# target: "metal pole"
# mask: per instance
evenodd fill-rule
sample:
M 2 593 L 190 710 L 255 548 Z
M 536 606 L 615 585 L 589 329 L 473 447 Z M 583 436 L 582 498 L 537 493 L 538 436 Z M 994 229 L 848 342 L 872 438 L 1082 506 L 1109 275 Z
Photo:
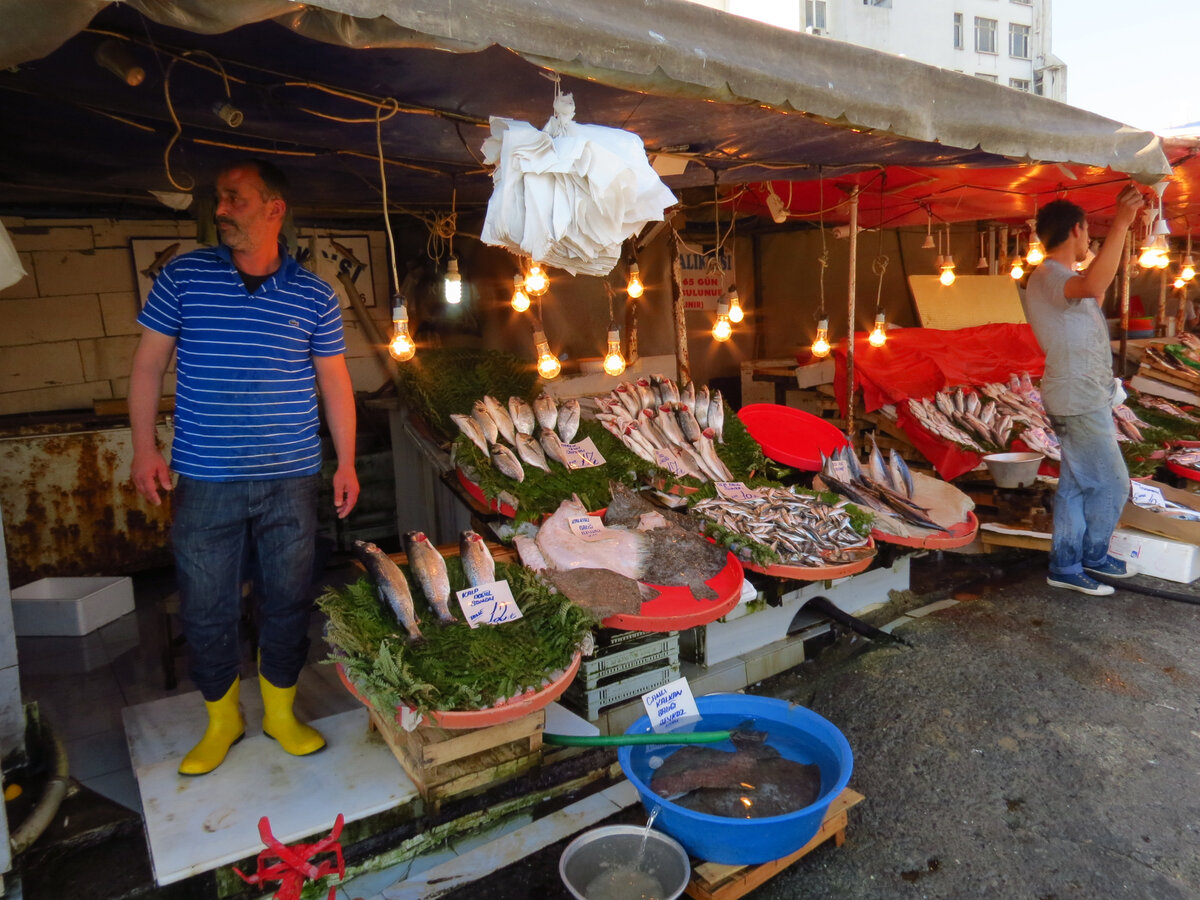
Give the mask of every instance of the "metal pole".
M 848 328 L 849 336 L 847 348 L 847 382 L 846 393 L 847 397 L 846 432 L 848 438 L 854 445 L 854 411 L 855 395 L 854 372 L 855 336 L 856 314 L 855 309 L 856 287 L 857 244 L 859 189 L 854 187 L 850 197 L 848 285 Z
M 1119 297 L 1120 307 L 1119 338 L 1120 342 L 1117 364 L 1117 374 L 1123 377 L 1126 370 L 1126 358 L 1128 339 L 1130 296 L 1130 276 L 1132 244 L 1132 234 L 1127 232 L 1124 244 L 1121 267 L 1122 277 L 1120 283 Z
M 1167 325 L 1168 321 L 1166 304 L 1167 288 L 1167 274 L 1166 269 L 1160 270 L 1160 278 L 1158 308 L 1156 312 L 1156 316 L 1155 333 L 1157 337 L 1162 337 L 1167 336 Z

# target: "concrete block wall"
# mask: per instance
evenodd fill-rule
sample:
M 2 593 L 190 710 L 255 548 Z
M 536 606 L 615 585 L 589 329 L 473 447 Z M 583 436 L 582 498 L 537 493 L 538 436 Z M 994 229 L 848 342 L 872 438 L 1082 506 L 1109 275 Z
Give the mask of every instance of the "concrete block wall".
M 134 238 L 195 237 L 195 222 L 94 219 L 46 219 L 3 217 L 2 221 L 12 240 L 27 276 L 0 292 L 0 415 L 90 409 L 95 401 L 127 397 L 130 365 L 142 329 L 135 323 L 140 306 L 130 240 Z M 378 389 L 386 376 L 351 309 L 343 310 L 350 372 L 357 390 Z M 371 312 L 385 334 L 390 330 L 386 249 L 382 232 L 368 232 L 371 252 L 370 267 L 377 304 Z M 169 394 L 175 389 L 170 374 L 163 390 Z

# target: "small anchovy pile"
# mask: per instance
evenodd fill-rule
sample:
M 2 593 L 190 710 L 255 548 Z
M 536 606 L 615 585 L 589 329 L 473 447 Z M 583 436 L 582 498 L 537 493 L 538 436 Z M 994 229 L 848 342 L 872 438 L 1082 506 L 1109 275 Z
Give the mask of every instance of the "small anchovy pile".
M 739 501 L 716 497 L 696 502 L 692 511 L 719 526 L 769 548 L 779 556 L 783 564 L 814 567 L 848 563 L 874 554 L 866 538 L 855 531 L 844 508 L 846 500 L 832 507 L 814 496 L 798 494 L 787 487 L 758 488 L 755 499 Z M 744 558 L 750 558 L 746 549 L 735 544 L 729 548 Z
M 484 453 L 489 455 L 495 468 L 503 474 L 519 482 L 525 479 L 525 465 L 550 472 L 550 459 L 567 468 L 567 454 L 562 444 L 572 442 L 578 431 L 580 416 L 579 400 L 569 399 L 559 405 L 551 395 L 543 393 L 531 405 L 521 397 L 510 397 L 506 407 L 490 394 L 475 402 L 470 415 L 451 414 L 452 422 Z M 535 428 L 540 426 L 540 433 L 534 438 Z
M 630 450 L 648 462 L 657 463 L 655 449 L 672 451 L 680 460 L 685 474 L 704 482 L 733 480 L 730 471 L 718 455 L 715 445 L 724 442 L 723 433 L 725 409 L 720 390 L 710 393 L 707 385 L 698 389 L 689 381 L 681 387 L 666 376 L 657 374 L 621 384 L 608 395 L 594 398 L 598 412 L 597 419 Z

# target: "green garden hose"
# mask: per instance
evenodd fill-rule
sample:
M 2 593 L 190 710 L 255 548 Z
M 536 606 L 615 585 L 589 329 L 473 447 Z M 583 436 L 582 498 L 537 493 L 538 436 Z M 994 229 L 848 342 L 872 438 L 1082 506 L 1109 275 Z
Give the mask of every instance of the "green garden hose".
M 544 743 L 563 746 L 616 746 L 712 743 L 730 739 L 732 732 L 727 730 L 671 734 L 656 734 L 650 733 L 610 735 L 572 735 L 543 733 L 542 738 Z

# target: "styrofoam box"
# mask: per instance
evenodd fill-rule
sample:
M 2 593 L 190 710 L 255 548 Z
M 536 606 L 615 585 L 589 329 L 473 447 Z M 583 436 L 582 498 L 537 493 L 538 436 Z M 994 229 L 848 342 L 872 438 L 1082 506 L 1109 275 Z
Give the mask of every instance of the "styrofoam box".
M 1119 528 L 1114 532 L 1109 548 L 1111 555 L 1134 565 L 1139 573 L 1180 583 L 1190 583 L 1200 577 L 1200 548 L 1194 544 L 1182 542 L 1134 529 Z
M 14 631 L 19 636 L 83 636 L 135 609 L 132 581 L 130 577 L 50 577 L 11 590 Z

